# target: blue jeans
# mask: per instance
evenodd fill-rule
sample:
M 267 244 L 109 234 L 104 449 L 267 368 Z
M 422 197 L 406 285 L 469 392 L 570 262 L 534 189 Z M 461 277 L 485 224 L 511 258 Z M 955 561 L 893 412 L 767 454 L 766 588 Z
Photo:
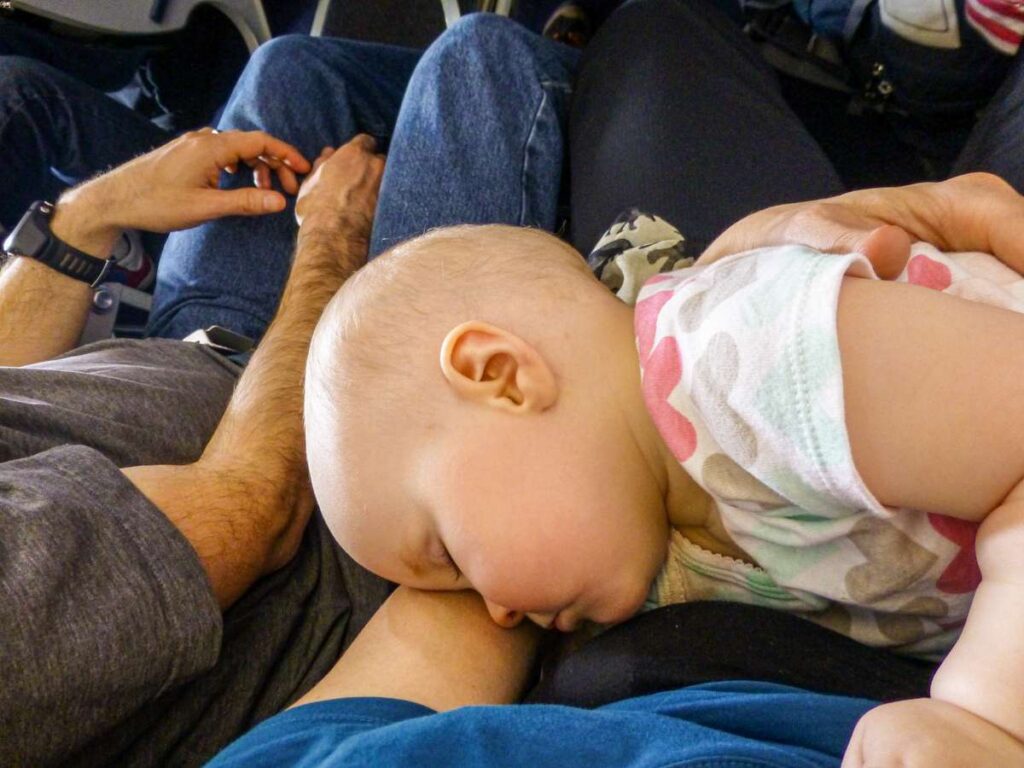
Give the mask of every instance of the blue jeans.
M 324 145 L 339 146 L 361 131 L 373 135 L 389 154 L 370 246 L 371 257 L 400 241 L 435 227 L 458 223 L 505 223 L 554 229 L 562 175 L 563 135 L 577 51 L 540 37 L 506 19 L 485 13 L 464 17 L 425 52 L 337 39 L 294 36 L 277 39 L 260 48 L 247 66 L 225 110 L 221 129 L 265 130 L 293 144 L 312 159 Z M 198 328 L 218 324 L 259 339 L 274 314 L 290 265 L 296 230 L 292 200 L 285 212 L 257 218 L 228 218 L 172 235 L 165 246 L 159 268 L 149 334 L 178 339 Z M 227 185 L 245 185 L 248 179 L 230 179 Z

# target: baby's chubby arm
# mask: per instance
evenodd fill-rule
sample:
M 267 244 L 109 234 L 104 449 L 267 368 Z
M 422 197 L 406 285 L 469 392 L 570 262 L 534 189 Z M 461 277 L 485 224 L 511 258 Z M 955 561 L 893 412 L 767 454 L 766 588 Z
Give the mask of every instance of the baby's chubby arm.
M 1024 737 L 1024 427 L 1024 315 L 911 285 L 846 278 L 840 293 L 838 324 L 847 426 L 855 463 L 869 489 L 886 506 L 928 510 L 980 523 L 975 547 L 982 576 L 963 634 L 934 679 L 932 705 L 948 702 L 1000 729 L 1020 744 Z M 891 731 L 889 707 L 883 707 L 864 727 L 879 732 Z M 903 733 L 905 749 L 914 750 L 913 734 Z M 972 729 L 967 717 L 959 725 Z
M 1024 556 L 1024 481 L 987 517 L 977 533 L 976 549 L 983 580 L 974 597 L 967 624 L 956 646 L 941 666 L 932 683 L 932 698 L 885 704 L 870 711 L 857 723 L 841 768 L 898 765 L 908 768 L 1000 768 L 1024 764 Z
M 1024 742 L 1024 481 L 1016 486 L 1003 503 L 987 516 L 979 529 L 976 541 L 976 551 L 982 579 L 973 599 L 968 619 L 960 638 L 935 675 L 931 691 L 933 698 L 953 703 L 982 717 Z

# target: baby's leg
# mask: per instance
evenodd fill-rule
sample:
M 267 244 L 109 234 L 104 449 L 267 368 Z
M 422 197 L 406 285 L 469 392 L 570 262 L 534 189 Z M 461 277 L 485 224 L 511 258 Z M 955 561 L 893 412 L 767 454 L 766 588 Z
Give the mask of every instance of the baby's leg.
M 932 696 L 962 706 L 1024 741 L 1024 514 L 1024 315 L 909 285 L 846 278 L 840 294 L 838 319 L 847 422 L 855 463 L 870 490 L 886 505 L 926 510 L 984 522 L 979 529 L 975 546 L 983 579 L 975 595 L 964 632 L 933 681 Z
M 1024 315 L 907 284 L 845 278 L 840 294 L 838 324 L 847 423 L 855 464 L 869 489 L 886 506 L 918 509 L 980 521 L 1024 478 Z

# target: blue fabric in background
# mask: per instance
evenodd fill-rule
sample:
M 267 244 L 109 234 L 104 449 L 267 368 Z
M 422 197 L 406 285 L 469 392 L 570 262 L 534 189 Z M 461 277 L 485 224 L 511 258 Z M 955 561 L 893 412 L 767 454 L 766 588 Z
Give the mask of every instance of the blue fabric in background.
M 390 766 L 444 765 L 459 768 L 526 766 L 530 768 L 651 768 L 658 766 L 734 768 L 837 768 L 857 720 L 876 703 L 863 699 L 825 695 L 768 683 L 737 681 L 706 684 L 625 700 L 592 710 L 550 705 L 527 705 L 468 707 L 444 713 L 405 701 L 376 698 L 339 699 L 302 706 L 269 719 L 230 746 L 209 765 L 223 768 L 230 766 L 333 766 L 386 768 Z

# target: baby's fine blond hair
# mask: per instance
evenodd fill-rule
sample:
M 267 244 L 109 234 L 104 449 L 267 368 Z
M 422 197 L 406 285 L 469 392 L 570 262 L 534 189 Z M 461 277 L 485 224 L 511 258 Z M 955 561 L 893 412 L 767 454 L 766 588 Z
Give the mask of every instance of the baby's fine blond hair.
M 400 244 L 375 259 L 350 278 L 328 305 L 313 337 L 306 376 L 306 419 L 337 418 L 336 410 L 372 396 L 376 405 L 387 403 L 399 407 L 413 388 L 424 385 L 414 370 L 414 358 L 436 360 L 443 336 L 455 325 L 471 318 L 518 329 L 540 328 L 554 319 L 549 314 L 556 309 L 568 309 L 595 287 L 605 291 L 593 277 L 579 253 L 554 236 L 540 230 L 500 225 L 464 225 L 434 230 Z

